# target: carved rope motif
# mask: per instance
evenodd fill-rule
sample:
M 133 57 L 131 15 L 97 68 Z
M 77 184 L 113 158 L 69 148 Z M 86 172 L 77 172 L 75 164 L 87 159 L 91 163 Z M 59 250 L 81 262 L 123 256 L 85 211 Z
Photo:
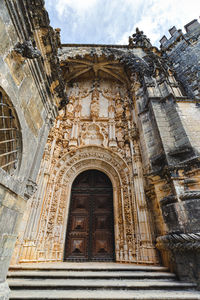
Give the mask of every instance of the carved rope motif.
M 162 236 L 157 238 L 157 242 L 156 247 L 161 250 L 172 250 L 181 252 L 182 251 L 200 251 L 200 234 L 199 232 L 197 233 L 187 233 L 177 234 L 173 234 Z

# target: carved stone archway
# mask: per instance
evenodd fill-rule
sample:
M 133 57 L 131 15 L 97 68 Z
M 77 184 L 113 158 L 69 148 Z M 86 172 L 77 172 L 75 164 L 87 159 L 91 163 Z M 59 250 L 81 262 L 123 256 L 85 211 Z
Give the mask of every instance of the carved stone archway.
M 66 230 L 66 237 L 64 253 L 64 261 L 98 262 L 115 261 L 114 238 L 114 225 L 113 202 L 113 189 L 112 184 L 108 176 L 104 172 L 94 169 L 84 171 L 77 176 L 73 182 L 71 190 L 70 203 L 70 207 L 68 215 L 68 222 Z
M 103 147 L 90 145 L 81 147 L 73 151 L 65 153 L 61 158 L 56 161 L 53 168 L 50 173 L 45 173 L 38 191 L 39 196 L 44 190 L 43 201 L 40 206 L 32 200 L 32 205 L 24 236 L 24 240 L 18 247 L 18 262 L 37 261 L 61 261 L 63 260 L 66 231 L 68 219 L 71 189 L 74 179 L 85 170 L 94 169 L 101 171 L 109 177 L 113 186 L 114 227 L 115 239 L 115 256 L 117 262 L 142 263 L 158 263 L 155 247 L 152 240 L 148 215 L 146 208 L 142 203 L 144 195 L 142 191 L 142 179 L 138 172 L 133 181 L 132 169 L 119 154 L 110 149 Z
M 104 148 L 95 146 L 90 146 L 88 147 L 83 147 L 78 149 L 73 157 L 70 157 L 70 153 L 60 159 L 55 169 L 59 168 L 55 175 L 55 188 L 57 185 L 57 177 L 62 187 L 61 198 L 65 198 L 66 204 L 65 212 L 63 217 L 64 223 L 62 235 L 63 236 L 62 240 L 65 241 L 66 228 L 68 217 L 71 187 L 74 180 L 79 174 L 86 170 L 92 169 L 96 169 L 105 173 L 111 180 L 113 187 L 114 222 L 116 258 L 117 261 L 133 261 L 132 254 L 135 248 L 135 244 L 133 239 L 134 235 L 134 226 L 133 217 L 130 210 L 125 208 L 133 205 L 126 195 L 127 189 L 130 183 L 130 175 L 129 168 L 123 159 L 113 152 Z M 121 203 L 128 202 L 125 206 Z M 130 246 L 132 251 L 129 250 Z

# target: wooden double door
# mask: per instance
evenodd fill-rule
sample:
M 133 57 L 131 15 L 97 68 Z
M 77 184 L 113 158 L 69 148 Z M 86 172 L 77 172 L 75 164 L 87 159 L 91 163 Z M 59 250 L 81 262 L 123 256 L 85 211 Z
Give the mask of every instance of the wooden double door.
M 87 170 L 79 175 L 75 180 L 72 187 L 70 208 L 68 222 L 66 238 L 64 260 L 71 261 L 114 261 L 114 239 L 113 204 L 113 193 L 111 181 L 109 179 L 105 174 L 97 170 Z

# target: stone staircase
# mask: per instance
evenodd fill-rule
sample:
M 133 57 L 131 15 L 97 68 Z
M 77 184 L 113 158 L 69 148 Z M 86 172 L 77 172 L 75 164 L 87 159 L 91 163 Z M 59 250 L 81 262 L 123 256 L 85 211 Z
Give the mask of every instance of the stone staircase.
M 185 283 L 177 281 L 175 275 L 168 272 L 166 267 L 134 265 L 111 263 L 55 263 L 53 264 L 29 264 L 17 266 L 10 268 L 8 275 L 8 280 L 11 291 L 10 299 L 88 299 L 141 299 L 145 300 L 154 299 L 194 299 L 200 299 L 200 292 L 195 290 L 195 285 L 190 283 Z

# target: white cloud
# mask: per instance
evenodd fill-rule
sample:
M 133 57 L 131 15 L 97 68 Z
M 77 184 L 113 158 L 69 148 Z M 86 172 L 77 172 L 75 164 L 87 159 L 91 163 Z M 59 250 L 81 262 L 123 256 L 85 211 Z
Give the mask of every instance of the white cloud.
M 71 10 L 80 17 L 81 16 L 85 15 L 86 13 L 95 7 L 98 1 L 99 0 L 58 0 L 55 5 L 55 7 L 60 17 L 63 17 L 65 15 L 66 11 Z
M 67 40 L 67 42 L 94 43 L 118 43 L 127 44 L 128 40 L 128 36 L 134 33 L 136 27 L 143 31 L 151 40 L 154 45 L 162 36 L 168 34 L 168 29 L 174 25 L 181 28 L 193 19 L 198 17 L 200 10 L 200 1 L 198 0 L 139 0 L 56 0 L 46 0 L 46 4 L 52 17 L 55 27 L 61 27 L 62 31 L 62 38 Z
M 123 33 L 122 37 L 118 41 L 118 43 L 127 44 L 127 37 L 134 32 L 136 27 L 139 27 L 140 30 L 143 30 L 146 35 L 151 38 L 152 44 L 158 44 L 158 40 L 160 40 L 163 35 L 169 35 L 167 30 L 174 26 L 182 29 L 185 24 L 195 18 L 198 18 L 197 12 L 200 12 L 200 0 L 192 0 L 188 1 L 182 0 L 177 1 L 171 0 L 159 1 L 161 0 L 150 0 L 148 6 L 143 8 L 143 13 L 138 15 L 138 20 L 135 22 L 130 30 Z

